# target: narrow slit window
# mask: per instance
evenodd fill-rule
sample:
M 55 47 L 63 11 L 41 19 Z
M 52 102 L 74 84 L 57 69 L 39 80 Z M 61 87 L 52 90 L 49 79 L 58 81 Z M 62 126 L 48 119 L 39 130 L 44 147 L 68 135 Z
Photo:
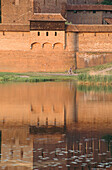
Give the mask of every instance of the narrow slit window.
M 40 32 L 38 32 L 38 36 L 40 36 Z
M 46 36 L 49 36 L 49 34 L 50 33 L 46 32 Z
M 45 0 L 44 1 L 44 7 L 46 3 Z
M 3 30 L 3 36 L 5 36 L 5 32 Z
M 55 36 L 57 36 L 57 32 L 55 32 Z
M 57 7 L 57 0 L 55 0 L 55 3 Z

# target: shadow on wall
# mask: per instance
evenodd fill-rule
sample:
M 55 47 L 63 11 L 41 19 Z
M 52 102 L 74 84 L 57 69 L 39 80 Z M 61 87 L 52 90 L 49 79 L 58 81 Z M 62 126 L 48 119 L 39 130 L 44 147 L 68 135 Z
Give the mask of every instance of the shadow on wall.
M 37 42 L 33 42 L 35 43 L 32 43 L 30 49 L 31 47 L 31 50 L 35 51 L 42 50 L 43 49 L 48 51 L 49 50 L 57 50 L 55 51 L 59 50 L 57 51 L 61 50 L 64 50 L 64 47 L 62 43 L 58 42 L 54 44 L 48 43 L 50 42 L 46 42 L 42 44 L 41 44 Z

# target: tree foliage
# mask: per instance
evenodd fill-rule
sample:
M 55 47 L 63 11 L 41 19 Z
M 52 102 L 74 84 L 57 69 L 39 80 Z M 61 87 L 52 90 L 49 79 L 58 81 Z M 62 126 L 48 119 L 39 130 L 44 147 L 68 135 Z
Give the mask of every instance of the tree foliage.
M 100 4 L 108 5 L 112 5 L 112 0 L 105 0 Z

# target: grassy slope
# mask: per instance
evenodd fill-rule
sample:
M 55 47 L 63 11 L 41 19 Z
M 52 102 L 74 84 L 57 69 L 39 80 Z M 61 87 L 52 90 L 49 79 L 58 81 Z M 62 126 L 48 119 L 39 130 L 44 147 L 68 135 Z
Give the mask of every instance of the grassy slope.
M 111 68 L 112 67 L 112 63 L 109 63 L 101 65 L 85 68 L 83 69 L 78 69 L 74 72 L 77 73 L 89 73 L 93 71 L 94 72 L 96 72 L 104 70 L 108 68 Z
M 70 75 L 67 73 L 32 73 L 34 72 L 26 73 L 8 73 L 0 72 L 0 82 L 9 82 L 7 81 L 16 82 L 36 82 L 53 81 L 58 81 L 65 80 L 63 81 L 70 80 L 75 80 L 87 82 L 88 81 L 93 82 L 91 81 L 99 82 L 104 81 L 102 82 L 107 82 L 107 81 L 111 82 L 111 76 L 106 75 L 105 77 L 103 76 L 102 75 L 100 80 L 100 75 L 95 75 L 90 77 L 89 73 L 90 74 L 92 72 L 97 73 L 103 70 L 110 68 L 112 68 L 112 63 L 108 63 L 108 64 L 101 65 L 93 67 L 81 69 L 78 69 L 73 72 L 79 74 L 77 75 Z M 111 75 L 112 71 L 110 69 L 108 73 L 109 74 Z

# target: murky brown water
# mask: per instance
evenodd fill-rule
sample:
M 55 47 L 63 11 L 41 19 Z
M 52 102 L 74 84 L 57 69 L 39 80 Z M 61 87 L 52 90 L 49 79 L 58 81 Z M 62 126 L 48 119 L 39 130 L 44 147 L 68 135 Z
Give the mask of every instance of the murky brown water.
M 111 89 L 107 90 L 99 90 L 82 87 L 77 88 L 75 84 L 71 82 L 48 82 L 46 83 L 39 83 L 1 84 L 0 87 L 0 144 L 0 170 L 38 170 L 56 170 L 60 169 L 69 170 L 80 170 L 111 169 L 112 163 L 112 98 Z

